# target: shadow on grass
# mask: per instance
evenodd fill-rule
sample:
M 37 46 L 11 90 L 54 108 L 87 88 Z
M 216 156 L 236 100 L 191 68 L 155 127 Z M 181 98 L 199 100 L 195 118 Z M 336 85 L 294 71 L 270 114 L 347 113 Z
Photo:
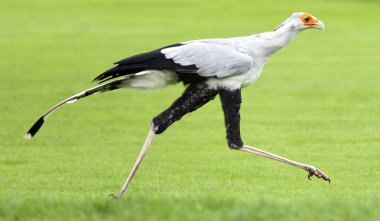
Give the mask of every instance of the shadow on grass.
M 317 199 L 309 200 L 287 200 L 265 199 L 240 202 L 233 200 L 222 199 L 222 200 L 208 198 L 198 199 L 185 199 L 181 198 L 169 199 L 150 199 L 139 197 L 133 198 L 119 199 L 115 200 L 109 199 L 95 199 L 67 200 L 47 200 L 27 199 L 23 200 L 13 199 L 2 199 L 0 207 L 0 220 L 145 220 L 255 220 L 343 220 L 347 221 L 352 220 L 380 220 L 379 203 L 374 201 L 372 202 L 362 202 L 345 200 L 329 201 L 322 201 Z

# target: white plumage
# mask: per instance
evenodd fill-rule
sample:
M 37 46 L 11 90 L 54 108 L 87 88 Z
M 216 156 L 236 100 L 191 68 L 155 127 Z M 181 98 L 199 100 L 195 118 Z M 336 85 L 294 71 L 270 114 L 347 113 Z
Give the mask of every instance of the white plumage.
M 301 31 L 307 28 L 312 27 L 320 29 L 324 29 L 324 24 L 313 17 L 310 19 L 314 20 L 314 24 L 310 26 L 305 25 L 305 21 L 301 20 L 304 13 L 299 12 L 293 14 L 274 31 L 251 35 L 251 36 L 222 39 L 206 39 L 183 42 L 180 46 L 165 48 L 159 51 L 167 58 L 180 65 L 185 66 L 194 65 L 197 69 L 197 74 L 202 77 L 207 77 L 206 83 L 212 88 L 226 88 L 233 90 L 247 86 L 255 82 L 258 78 L 265 64 L 271 55 L 285 46 Z M 177 82 L 181 80 L 172 75 L 170 79 L 164 74 L 159 74 L 161 76 L 167 80 L 167 84 L 161 81 L 159 85 L 139 82 L 139 84 L 123 84 L 126 86 L 148 89 L 152 89 L 157 88 Z M 148 81 L 157 82 L 156 77 L 149 75 L 149 77 L 141 75 L 141 81 Z M 159 70 L 155 73 L 158 75 Z M 130 81 L 136 81 L 135 79 Z

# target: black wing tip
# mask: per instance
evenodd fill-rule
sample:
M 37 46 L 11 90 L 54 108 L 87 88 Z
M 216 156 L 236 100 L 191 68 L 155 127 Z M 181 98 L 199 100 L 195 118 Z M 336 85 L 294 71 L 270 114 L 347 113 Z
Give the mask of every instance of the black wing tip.
M 40 118 L 39 118 L 26 134 L 25 137 L 25 139 L 31 139 L 39 130 L 43 124 L 44 122 L 44 118 L 42 117 Z
M 134 55 L 118 61 L 113 63 L 115 66 L 96 77 L 92 82 L 97 82 L 100 84 L 115 78 L 126 75 L 132 74 L 149 69 L 157 69 L 157 65 L 153 63 L 156 62 L 161 63 L 163 59 L 166 59 L 164 55 L 161 52 L 162 49 L 173 47 L 176 47 L 184 45 L 183 43 L 178 43 L 170 45 L 148 52 Z M 166 69 L 161 67 L 160 67 L 159 70 Z M 174 65 L 179 66 L 176 62 Z M 168 68 L 171 69 L 173 68 Z
M 92 80 L 92 82 L 97 82 L 101 81 L 104 77 L 104 74 L 106 73 L 103 73 L 101 74 Z
M 92 80 L 92 82 L 98 82 L 100 84 L 104 82 L 105 81 L 107 81 L 112 78 L 112 72 L 114 71 L 115 67 L 114 67 L 109 70 L 101 74 Z

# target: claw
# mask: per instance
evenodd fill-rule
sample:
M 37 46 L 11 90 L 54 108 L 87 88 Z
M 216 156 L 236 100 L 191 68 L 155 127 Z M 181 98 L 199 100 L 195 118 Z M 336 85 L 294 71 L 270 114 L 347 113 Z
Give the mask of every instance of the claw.
M 318 178 L 322 178 L 324 180 L 329 182 L 330 184 L 331 180 L 330 179 L 325 173 L 318 169 L 313 166 L 308 166 L 304 169 L 307 170 L 309 172 L 308 177 L 308 178 L 310 181 L 312 176 L 316 176 Z

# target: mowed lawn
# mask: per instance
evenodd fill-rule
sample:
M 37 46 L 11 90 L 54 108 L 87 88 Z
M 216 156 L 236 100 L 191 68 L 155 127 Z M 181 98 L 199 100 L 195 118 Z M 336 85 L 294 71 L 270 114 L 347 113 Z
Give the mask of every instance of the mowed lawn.
M 2 0 L 0 7 L 0 220 L 293 220 L 380 220 L 380 57 L 379 2 L 367 0 L 317 1 L 273 0 L 265 1 L 135 0 L 131 1 L 73 0 Z M 176 123 L 163 134 L 156 137 L 151 148 L 130 186 L 124 199 L 114 200 L 107 195 L 117 193 L 128 175 L 148 132 L 152 118 L 171 104 L 183 91 L 184 85 L 176 85 L 157 91 L 120 90 L 92 96 L 60 110 L 51 117 L 33 140 L 26 140 L 22 137 L 32 124 L 50 107 L 68 96 L 95 85 L 91 80 L 119 59 L 174 43 L 194 39 L 241 36 L 272 30 L 295 11 L 311 12 L 326 24 L 326 31 L 311 30 L 303 32 L 287 47 L 273 56 L 267 64 L 259 80 L 253 86 L 243 89 L 242 122 L 242 136 L 245 143 L 321 168 L 331 177 L 331 184 L 315 178 L 309 182 L 307 172 L 281 163 L 227 148 L 220 102 L 218 98 Z

